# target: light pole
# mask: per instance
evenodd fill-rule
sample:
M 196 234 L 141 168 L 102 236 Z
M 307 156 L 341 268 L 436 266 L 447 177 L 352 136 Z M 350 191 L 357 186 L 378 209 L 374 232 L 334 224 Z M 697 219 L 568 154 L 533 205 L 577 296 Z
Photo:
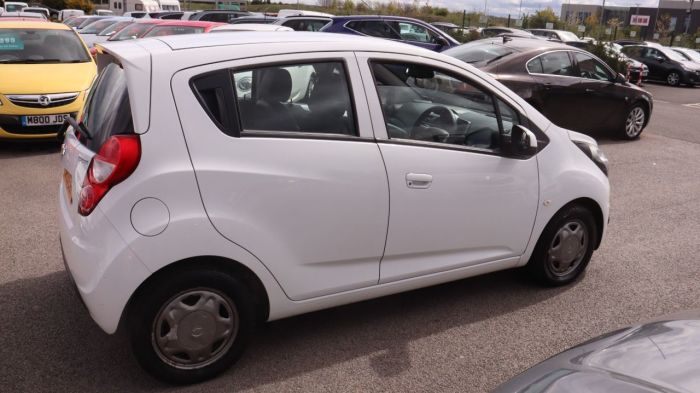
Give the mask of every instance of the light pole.
M 601 17 L 601 26 L 605 26 L 605 0 L 603 0 L 602 6 Z M 602 36 L 603 30 L 601 30 L 603 29 L 599 30 L 599 35 L 598 40 L 600 41 Z
M 686 36 L 688 34 L 691 22 L 692 12 L 692 11 L 694 0 L 690 0 L 690 5 L 687 14 L 688 14 L 686 23 L 685 32 Z

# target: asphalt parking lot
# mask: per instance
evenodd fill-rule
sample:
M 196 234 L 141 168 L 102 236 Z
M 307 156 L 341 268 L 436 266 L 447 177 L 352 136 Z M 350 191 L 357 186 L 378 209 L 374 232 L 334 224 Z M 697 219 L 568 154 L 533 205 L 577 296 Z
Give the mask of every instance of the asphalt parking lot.
M 581 341 L 622 326 L 680 310 L 700 308 L 700 213 L 700 182 L 697 166 L 700 161 L 700 106 L 687 105 L 700 102 L 700 88 L 677 88 L 648 84 L 656 102 L 651 123 L 638 141 L 626 142 L 598 137 L 611 162 L 612 203 L 610 228 L 582 280 L 566 288 L 544 289 L 531 285 L 520 271 L 507 271 L 270 323 L 260 329 L 240 363 L 219 378 L 196 386 L 173 388 L 150 379 L 133 361 L 124 335 L 107 336 L 94 324 L 74 293 L 61 260 L 56 223 L 56 194 L 61 171 L 57 143 L 0 144 L 0 392 L 144 392 L 148 391 L 207 392 L 255 391 L 272 392 L 446 391 L 485 392 L 527 367 Z

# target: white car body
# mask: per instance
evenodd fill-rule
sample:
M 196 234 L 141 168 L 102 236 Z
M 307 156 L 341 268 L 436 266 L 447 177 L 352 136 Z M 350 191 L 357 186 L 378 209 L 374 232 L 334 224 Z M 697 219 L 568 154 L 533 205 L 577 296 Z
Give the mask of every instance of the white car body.
M 24 2 L 5 1 L 3 4 L 4 4 L 4 12 L 17 12 L 21 11 L 21 9 L 29 6 L 28 3 Z
M 59 10 L 58 19 L 60 21 L 64 21 L 68 19 L 68 18 L 82 16 L 86 14 L 83 10 L 73 9 L 65 9 L 60 11 Z
M 29 12 L 18 11 L 14 12 L 3 12 L 0 16 L 5 17 L 11 17 L 30 18 L 34 18 L 42 20 L 47 20 L 47 19 L 43 13 Z
M 112 55 L 124 68 L 135 134 L 139 136 L 143 153 L 134 173 L 108 192 L 88 216 L 80 215 L 76 206 L 88 166 L 96 153 L 81 144 L 72 131 L 66 133 L 61 162 L 67 174 L 59 189 L 59 219 L 60 237 L 67 267 L 93 319 L 107 333 L 115 332 L 128 302 L 137 289 L 172 264 L 209 256 L 245 266 L 263 285 L 268 306 L 265 315 L 270 321 L 303 313 L 525 265 L 546 225 L 559 210 L 581 197 L 598 207 L 601 237 L 608 222 L 609 186 L 607 177 L 571 140 L 594 144 L 592 138 L 558 128 L 518 96 L 486 74 L 458 60 L 423 49 L 379 39 L 336 34 L 267 32 L 227 34 L 167 37 L 97 45 L 98 49 Z M 549 143 L 534 156 L 519 160 L 458 149 L 433 148 L 435 144 L 409 145 L 390 143 L 368 59 L 413 62 L 446 70 L 479 83 L 520 113 L 545 134 Z M 272 137 L 233 138 L 224 134 L 212 121 L 192 91 L 191 79 L 216 70 L 288 62 L 292 64 L 330 58 L 344 61 L 356 112 L 357 137 L 339 138 L 302 135 L 298 138 Z
M 161 10 L 164 11 L 181 11 L 180 1 L 176 0 L 157 0 Z
M 48 8 L 42 7 L 26 7 L 22 8 L 21 12 L 26 13 L 37 13 L 43 15 L 45 19 L 49 19 L 50 17 L 50 12 Z
M 294 31 L 293 29 L 285 26 L 281 26 L 272 24 L 252 23 L 243 23 L 239 24 L 229 24 L 213 28 L 210 32 L 248 31 L 269 31 L 286 32 L 290 32 Z
M 103 16 L 107 16 L 114 15 L 114 11 L 106 9 L 98 9 L 93 13 L 96 15 Z
M 130 12 L 143 12 L 147 13 L 161 11 L 160 6 L 157 0 L 135 0 L 133 1 L 120 0 L 116 1 L 111 1 L 109 4 L 109 9 L 116 15 L 131 16 Z

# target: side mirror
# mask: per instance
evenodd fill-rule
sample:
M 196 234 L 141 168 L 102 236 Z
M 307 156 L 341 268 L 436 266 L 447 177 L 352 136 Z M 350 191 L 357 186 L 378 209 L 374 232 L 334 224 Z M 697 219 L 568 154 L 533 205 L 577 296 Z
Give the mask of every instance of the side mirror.
M 533 132 L 521 125 L 514 125 L 511 130 L 510 134 L 503 135 L 501 139 L 502 145 L 504 150 L 508 155 L 522 157 L 528 157 L 537 153 L 538 146 L 537 137 Z
M 449 46 L 449 43 L 446 38 L 439 36 L 436 39 L 435 38 L 436 44 L 437 44 L 443 47 L 448 46 Z
M 655 59 L 656 60 L 661 63 L 662 63 L 666 60 L 664 58 L 660 56 L 656 56 Z
M 625 84 L 627 81 L 625 76 L 619 73 L 618 73 L 615 78 L 613 82 L 614 83 Z

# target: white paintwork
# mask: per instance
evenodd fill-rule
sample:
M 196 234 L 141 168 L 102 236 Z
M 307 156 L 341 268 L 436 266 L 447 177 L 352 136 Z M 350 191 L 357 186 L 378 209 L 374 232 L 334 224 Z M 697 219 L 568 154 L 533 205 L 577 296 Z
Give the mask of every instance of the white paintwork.
M 157 2 L 159 6 L 162 11 L 181 11 L 180 1 L 176 0 L 157 0 Z
M 44 15 L 45 19 L 49 19 L 50 15 L 50 12 L 48 8 L 42 7 L 26 7 L 22 8 L 21 12 L 26 13 L 40 13 Z
M 243 23 L 238 24 L 228 24 L 220 26 L 214 28 L 209 32 L 226 32 L 233 31 L 237 32 L 242 31 L 268 31 L 289 32 L 294 31 L 293 29 L 288 27 L 271 24 Z
M 58 18 L 59 21 L 64 21 L 69 18 L 72 17 L 76 17 L 85 15 L 84 11 L 83 10 L 73 9 L 66 9 L 59 11 Z
M 114 15 L 114 11 L 105 9 L 99 9 L 95 10 L 94 14 L 100 16 L 109 16 Z
M 161 11 L 160 6 L 157 0 L 111 0 L 109 3 L 109 9 L 116 15 L 132 16 L 129 14 L 132 12 L 145 12 L 147 13 Z M 121 8 L 117 7 L 121 3 Z
M 562 206 L 577 198 L 589 198 L 599 205 L 607 223 L 609 191 L 608 179 L 570 140 L 587 138 L 556 127 L 524 101 L 488 75 L 454 59 L 423 49 L 377 39 L 318 33 L 241 33 L 233 40 L 226 34 L 175 36 L 96 45 L 116 57 L 126 72 L 135 127 L 141 138 L 142 158 L 135 172 L 109 192 L 89 217 L 78 216 L 75 204 L 90 155 L 68 132 L 63 166 L 73 174 L 74 203 L 69 205 L 60 186 L 60 230 L 67 263 L 95 321 L 109 334 L 115 330 L 124 306 L 141 282 L 172 263 L 198 256 L 219 256 L 247 266 L 261 280 L 269 299 L 269 321 L 275 319 L 526 264 L 542 229 Z M 372 57 L 404 57 L 431 65 L 439 65 L 485 86 L 546 133 L 550 143 L 533 158 L 518 160 L 464 151 L 382 143 L 388 139 L 366 60 Z M 361 140 L 230 137 L 218 130 L 198 103 L 189 85 L 190 78 L 203 72 L 232 67 L 249 67 L 271 62 L 295 62 L 326 58 L 344 60 L 351 85 Z M 145 198 L 158 199 L 170 213 L 166 230 L 154 236 L 143 236 L 133 228 L 132 208 Z M 429 183 L 429 188 L 407 188 L 406 175 L 415 181 Z M 157 228 L 164 216 L 159 213 L 150 227 Z

